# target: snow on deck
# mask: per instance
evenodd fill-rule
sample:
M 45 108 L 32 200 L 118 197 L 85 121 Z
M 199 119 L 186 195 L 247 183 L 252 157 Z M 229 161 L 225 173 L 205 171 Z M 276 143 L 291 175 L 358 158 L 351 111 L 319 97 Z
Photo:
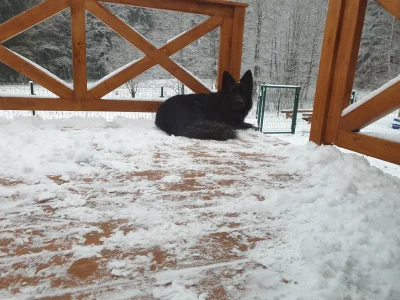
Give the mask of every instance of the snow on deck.
M 400 299 L 400 230 L 399 179 L 370 166 L 367 160 L 354 154 L 344 154 L 330 146 L 294 146 L 254 131 L 241 132 L 238 140 L 225 142 L 201 141 L 167 136 L 155 128 L 153 121 L 118 119 L 111 123 L 98 119 L 76 119 L 45 121 L 34 118 L 0 119 L 0 195 L 2 207 L 0 213 L 0 299 L 30 299 L 34 298 L 139 299 Z

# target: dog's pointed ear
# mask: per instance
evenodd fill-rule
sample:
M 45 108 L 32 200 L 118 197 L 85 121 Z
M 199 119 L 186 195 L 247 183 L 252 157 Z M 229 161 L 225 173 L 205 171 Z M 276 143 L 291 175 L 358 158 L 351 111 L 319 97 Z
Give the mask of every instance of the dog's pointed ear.
M 223 90 L 228 91 L 232 85 L 233 86 L 236 82 L 235 80 L 228 71 L 224 71 L 222 81 L 222 88 Z
M 244 84 L 246 88 L 250 91 L 252 91 L 253 87 L 253 78 L 251 70 L 248 70 L 243 76 L 240 80 L 240 82 Z

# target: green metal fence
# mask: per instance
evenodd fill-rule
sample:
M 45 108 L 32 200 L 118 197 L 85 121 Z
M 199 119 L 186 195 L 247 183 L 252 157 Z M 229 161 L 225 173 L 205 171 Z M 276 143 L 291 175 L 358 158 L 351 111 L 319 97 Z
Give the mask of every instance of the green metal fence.
M 257 115 L 257 123 L 259 130 L 264 133 L 278 134 L 289 133 L 294 134 L 296 129 L 297 117 L 299 104 L 300 92 L 301 88 L 299 86 L 285 85 L 279 85 L 261 84 L 260 87 L 256 113 Z

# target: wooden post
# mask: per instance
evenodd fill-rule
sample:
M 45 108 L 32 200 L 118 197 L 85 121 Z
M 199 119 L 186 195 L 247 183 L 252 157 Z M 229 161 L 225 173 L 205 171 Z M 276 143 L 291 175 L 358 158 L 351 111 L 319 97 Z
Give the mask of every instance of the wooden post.
M 320 77 L 318 83 L 315 107 L 317 112 L 316 119 L 313 120 L 313 133 L 310 140 L 319 143 L 334 144 L 337 138 L 340 120 L 343 109 L 349 105 L 351 96 L 356 67 L 357 59 L 365 17 L 367 4 L 367 0 L 341 0 L 343 7 L 340 5 L 338 0 L 330 0 L 330 18 L 327 22 L 331 22 L 337 26 L 331 29 L 327 28 L 324 43 L 325 51 L 321 60 L 323 60 L 320 72 Z M 325 76 L 321 74 L 323 66 L 329 66 L 326 71 L 330 72 Z M 335 31 L 339 29 L 339 33 Z
M 242 59 L 243 41 L 244 35 L 245 13 L 245 7 L 235 7 L 234 12 L 233 24 L 232 31 L 232 44 L 231 53 L 230 68 L 230 72 L 232 76 L 236 81 L 240 81 L 240 76 Z
M 86 55 L 86 24 L 85 19 L 84 0 L 71 0 L 71 15 L 72 37 L 73 68 L 74 88 L 74 93 L 75 99 L 79 102 L 83 99 L 88 97 L 87 94 L 87 78 Z
M 331 0 L 329 4 L 321 56 L 315 97 L 314 101 L 313 118 L 310 135 L 310 141 L 320 145 L 324 142 L 324 138 L 326 127 L 326 121 L 328 113 L 335 65 L 340 35 L 340 30 L 343 13 L 344 4 L 345 0 Z
M 220 30 L 220 48 L 218 70 L 218 77 L 217 88 L 218 90 L 222 88 L 222 76 L 224 71 L 229 71 L 230 73 L 236 81 L 240 81 L 242 57 L 243 44 L 245 15 L 245 7 L 234 7 L 233 19 L 229 18 L 225 18 Z
M 219 91 L 222 87 L 222 76 L 224 71 L 230 71 L 230 67 L 232 47 L 233 20 L 229 18 L 225 18 L 221 27 L 220 32 L 219 55 L 217 82 L 217 88 Z

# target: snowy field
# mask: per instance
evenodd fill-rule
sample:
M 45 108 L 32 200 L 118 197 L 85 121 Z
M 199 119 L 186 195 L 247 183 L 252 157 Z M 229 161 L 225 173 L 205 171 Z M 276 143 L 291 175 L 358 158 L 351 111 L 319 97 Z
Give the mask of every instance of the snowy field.
M 399 169 L 392 169 L 393 176 L 374 166 L 365 158 L 327 146 L 319 147 L 306 142 L 302 134 L 281 136 L 294 144 L 281 143 L 276 137 L 252 131 L 241 132 L 238 140 L 225 142 L 201 141 L 167 136 L 155 128 L 152 120 L 131 120 L 119 118 L 111 122 L 101 119 L 80 118 L 46 121 L 33 117 L 10 120 L 0 119 L 0 193 L 2 204 L 0 215 L 0 299 L 33 299 L 45 297 L 82 297 L 86 299 L 241 299 L 372 299 L 400 300 L 400 240 Z M 80 273 L 78 266 L 82 261 L 84 274 Z

